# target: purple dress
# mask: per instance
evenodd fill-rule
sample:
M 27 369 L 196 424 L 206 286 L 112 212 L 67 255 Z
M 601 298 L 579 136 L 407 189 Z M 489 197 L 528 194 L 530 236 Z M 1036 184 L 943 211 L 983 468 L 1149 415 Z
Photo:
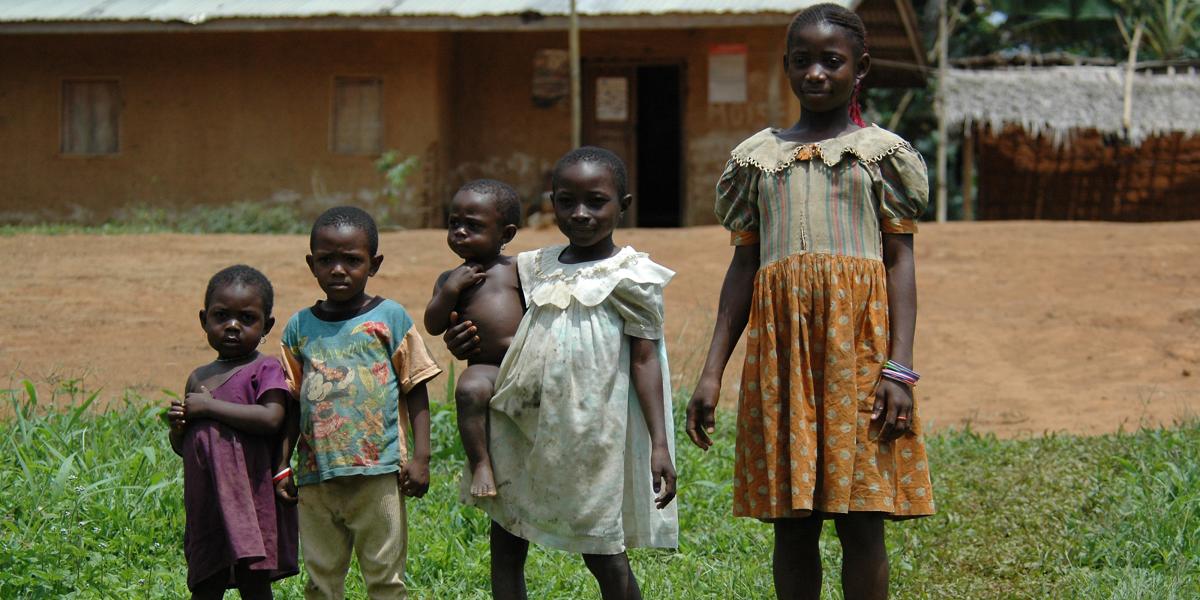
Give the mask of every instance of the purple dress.
M 298 531 L 296 507 L 277 502 L 272 481 L 279 450 L 279 436 L 260 436 L 239 431 L 222 423 L 208 419 L 192 422 L 185 435 L 182 448 L 184 468 L 184 503 L 186 514 L 184 549 L 188 565 L 188 587 L 193 590 L 197 584 L 223 571 L 229 574 L 227 588 L 237 587 L 233 566 L 240 563 L 252 570 L 267 571 L 271 581 L 296 574 L 298 570 Z M 288 390 L 284 373 L 277 359 L 261 355 L 210 392 L 214 398 L 237 404 L 254 404 L 268 391 L 274 389 Z

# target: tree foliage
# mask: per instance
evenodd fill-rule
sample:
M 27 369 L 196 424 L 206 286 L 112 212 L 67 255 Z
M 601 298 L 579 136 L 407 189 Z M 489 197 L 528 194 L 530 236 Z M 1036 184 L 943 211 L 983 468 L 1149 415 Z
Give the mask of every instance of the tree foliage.
M 1140 60 L 1200 58 L 1200 0 L 948 0 L 951 33 L 948 53 L 951 59 L 994 54 L 1009 55 L 1063 52 L 1084 56 L 1111 58 L 1119 63 L 1127 60 L 1131 35 L 1140 21 L 1143 31 L 1138 55 Z M 928 158 L 936 152 L 936 117 L 934 113 L 933 90 L 935 75 L 930 74 L 930 87 L 912 90 L 883 89 L 869 90 L 866 117 L 883 126 L 888 126 L 913 143 Z M 935 65 L 939 10 L 939 0 L 912 0 L 920 21 L 919 26 L 928 64 Z M 960 212 L 961 196 L 958 175 L 961 171 L 957 140 L 953 140 L 947 152 L 950 166 L 948 181 L 950 217 L 954 218 Z M 897 110 L 903 106 L 903 115 L 894 119 Z
M 1198 36 L 1200 32 L 1200 0 L 978 0 L 974 3 L 977 9 L 1004 15 L 1005 26 L 1013 33 L 1013 39 L 1029 45 L 1034 51 L 1063 50 L 1094 56 L 1106 56 L 1123 61 L 1134 30 L 1140 22 L 1144 30 L 1144 58 L 1163 59 L 1199 58 Z

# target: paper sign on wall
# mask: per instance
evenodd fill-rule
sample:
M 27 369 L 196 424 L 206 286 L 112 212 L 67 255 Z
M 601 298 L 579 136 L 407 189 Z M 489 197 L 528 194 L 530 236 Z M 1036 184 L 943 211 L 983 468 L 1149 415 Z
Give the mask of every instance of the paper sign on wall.
M 747 99 L 747 46 L 743 44 L 718 44 L 709 46 L 708 91 L 708 103 L 744 103 Z
M 595 106 L 597 121 L 621 122 L 628 120 L 628 80 L 624 77 L 597 77 L 596 82 L 596 91 Z

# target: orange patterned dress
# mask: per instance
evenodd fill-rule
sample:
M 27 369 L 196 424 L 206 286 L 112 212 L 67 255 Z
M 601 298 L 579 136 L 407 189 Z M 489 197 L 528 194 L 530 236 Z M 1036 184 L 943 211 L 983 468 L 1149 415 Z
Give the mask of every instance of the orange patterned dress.
M 870 127 L 810 145 L 784 141 L 767 128 L 735 147 L 717 187 L 716 212 L 737 245 L 759 244 L 760 267 L 755 280 L 739 406 L 734 489 L 734 514 L 767 520 L 807 516 L 814 512 L 880 511 L 895 519 L 934 514 L 934 501 L 920 418 L 914 408 L 911 433 L 891 443 L 878 443 L 870 417 L 881 370 L 889 354 L 888 305 L 881 233 L 916 233 L 916 221 L 928 203 L 927 170 L 921 157 L 905 140 L 879 127 Z

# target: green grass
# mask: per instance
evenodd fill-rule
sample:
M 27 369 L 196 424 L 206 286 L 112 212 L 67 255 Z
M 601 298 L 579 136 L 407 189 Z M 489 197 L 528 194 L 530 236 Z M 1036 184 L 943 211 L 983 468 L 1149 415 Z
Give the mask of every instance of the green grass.
M 1200 598 L 1200 423 L 1096 437 L 1053 436 L 1012 441 L 966 432 L 944 432 L 929 439 L 939 515 L 888 526 L 894 598 Z M 38 389 L 26 382 L 0 395 L 12 413 L 0 426 L 0 598 L 176 598 L 185 596 L 181 467 L 157 415 L 166 398 L 127 397 L 102 412 L 89 409 L 95 395 L 71 381 Z M 679 439 L 681 546 L 679 552 L 631 551 L 632 561 L 647 598 L 771 598 L 769 526 L 731 517 L 732 415 L 721 416 L 717 447 L 705 455 Z M 456 483 L 463 455 L 456 438 L 453 410 L 440 404 L 434 408 L 434 483 L 427 498 L 410 502 L 409 580 L 413 598 L 487 598 L 487 521 L 480 512 L 458 504 Z M 528 569 L 531 598 L 597 598 L 594 584 L 577 556 L 535 548 Z M 838 598 L 838 544 L 829 526 L 823 541 L 826 598 Z M 277 598 L 301 598 L 302 575 L 276 584 Z M 361 585 L 352 571 L 350 597 L 362 597 Z
M 198 205 L 177 209 L 146 205 L 134 205 L 125 208 L 107 222 L 97 225 L 89 225 L 67 222 L 56 222 L 36 224 L 0 224 L 0 235 L 33 234 L 49 235 L 70 234 L 127 234 L 173 232 L 182 233 L 238 233 L 242 234 L 275 233 L 279 234 L 308 232 L 312 218 L 302 214 L 296 204 L 283 202 L 257 202 L 241 201 L 219 205 Z

